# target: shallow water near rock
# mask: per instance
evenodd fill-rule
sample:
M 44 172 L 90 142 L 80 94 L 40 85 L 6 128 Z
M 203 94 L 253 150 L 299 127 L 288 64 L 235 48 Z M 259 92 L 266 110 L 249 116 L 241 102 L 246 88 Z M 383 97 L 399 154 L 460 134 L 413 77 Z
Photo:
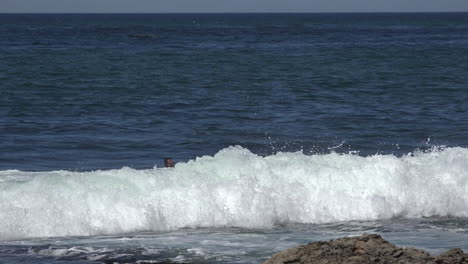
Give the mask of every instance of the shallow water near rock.
M 120 235 L 37 239 L 0 242 L 0 258 L 2 263 L 140 263 L 149 262 L 204 263 L 259 263 L 266 260 L 272 255 L 282 250 L 315 241 L 329 240 L 345 236 L 353 236 L 365 233 L 374 233 L 381 234 L 386 240 L 399 246 L 414 247 L 427 250 L 432 254 L 439 254 L 451 248 L 461 248 L 468 251 L 468 227 L 468 219 L 444 218 L 429 218 L 425 219 L 396 219 L 384 221 L 360 222 L 346 222 L 330 224 L 307 224 L 303 225 L 291 224 L 276 226 L 271 229 L 211 228 L 187 229 L 165 232 L 143 232 Z

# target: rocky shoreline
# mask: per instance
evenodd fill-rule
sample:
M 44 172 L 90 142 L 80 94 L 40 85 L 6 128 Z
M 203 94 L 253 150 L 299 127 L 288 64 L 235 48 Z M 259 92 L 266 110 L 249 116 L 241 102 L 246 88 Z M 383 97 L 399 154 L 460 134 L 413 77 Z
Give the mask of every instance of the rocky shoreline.
M 413 248 L 398 247 L 385 240 L 381 236 L 374 234 L 363 234 L 365 235 L 354 237 L 347 237 L 325 242 L 316 242 L 283 251 L 276 254 L 262 264 L 329 264 L 341 263 L 354 264 L 383 263 L 411 264 L 421 263 L 430 264 L 468 264 L 468 255 L 459 249 L 452 249 L 438 256 L 432 256 L 425 251 Z

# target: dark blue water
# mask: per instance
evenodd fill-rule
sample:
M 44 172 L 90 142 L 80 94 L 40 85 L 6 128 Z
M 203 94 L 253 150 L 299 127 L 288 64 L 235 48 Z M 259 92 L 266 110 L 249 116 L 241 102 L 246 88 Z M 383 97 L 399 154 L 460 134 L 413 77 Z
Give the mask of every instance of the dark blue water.
M 0 263 L 134 263 L 158 261 L 184 263 L 260 263 L 276 252 L 303 243 L 371 232 L 378 233 L 398 245 L 421 247 L 436 253 L 455 247 L 466 249 L 468 234 L 468 174 L 468 13 L 386 14 L 86 14 L 0 14 Z M 155 163 L 159 168 L 167 155 L 179 162 L 174 169 L 152 169 Z
M 433 146 L 468 146 L 468 13 L 423 13 L 419 14 L 150 14 L 146 15 L 62 14 L 0 14 L 0 170 L 84 170 L 129 167 L 144 168 L 162 165 L 162 158 L 169 155 L 178 161 L 185 161 L 201 155 L 211 155 L 228 146 L 240 145 L 262 156 L 282 151 L 302 151 L 307 154 L 357 151 L 364 156 L 377 153 L 403 154 Z M 130 36 L 136 34 L 155 35 L 144 38 Z

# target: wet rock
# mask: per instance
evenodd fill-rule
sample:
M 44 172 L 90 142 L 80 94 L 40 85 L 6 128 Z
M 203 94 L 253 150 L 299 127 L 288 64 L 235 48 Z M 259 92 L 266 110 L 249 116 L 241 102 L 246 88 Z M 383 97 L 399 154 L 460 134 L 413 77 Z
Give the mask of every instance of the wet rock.
M 274 255 L 263 264 L 333 264 L 337 263 L 358 264 L 383 263 L 410 264 L 416 263 L 435 264 L 468 264 L 468 255 L 459 249 L 453 249 L 436 257 L 432 256 L 427 252 L 413 248 L 401 248 L 394 245 L 383 239 L 381 236 L 373 234 L 366 234 L 356 237 L 347 237 L 325 242 L 316 242 L 283 251 Z
M 464 252 L 460 249 L 451 249 L 451 250 L 436 257 L 436 263 L 440 264 L 457 263 L 463 264 L 468 263 L 468 254 L 464 254 Z

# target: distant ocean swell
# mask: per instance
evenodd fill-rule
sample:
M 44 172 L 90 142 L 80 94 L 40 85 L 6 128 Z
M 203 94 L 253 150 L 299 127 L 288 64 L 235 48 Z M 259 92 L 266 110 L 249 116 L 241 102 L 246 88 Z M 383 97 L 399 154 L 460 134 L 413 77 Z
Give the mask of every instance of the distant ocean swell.
M 372 220 L 405 217 L 451 216 L 468 217 L 468 149 L 459 147 L 449 148 L 435 148 L 427 152 L 417 152 L 401 157 L 390 155 L 378 155 L 363 157 L 352 154 L 305 155 L 301 153 L 284 153 L 263 157 L 253 154 L 247 149 L 236 146 L 221 150 L 214 156 L 205 156 L 186 163 L 178 163 L 174 169 L 159 168 L 144 170 L 136 170 L 126 167 L 116 170 L 84 172 L 60 171 L 40 172 L 0 171 L 0 240 L 39 237 L 111 234 L 147 230 L 167 230 L 188 227 L 211 227 L 234 226 L 250 228 L 269 228 L 279 223 L 318 223 L 357 220 Z

